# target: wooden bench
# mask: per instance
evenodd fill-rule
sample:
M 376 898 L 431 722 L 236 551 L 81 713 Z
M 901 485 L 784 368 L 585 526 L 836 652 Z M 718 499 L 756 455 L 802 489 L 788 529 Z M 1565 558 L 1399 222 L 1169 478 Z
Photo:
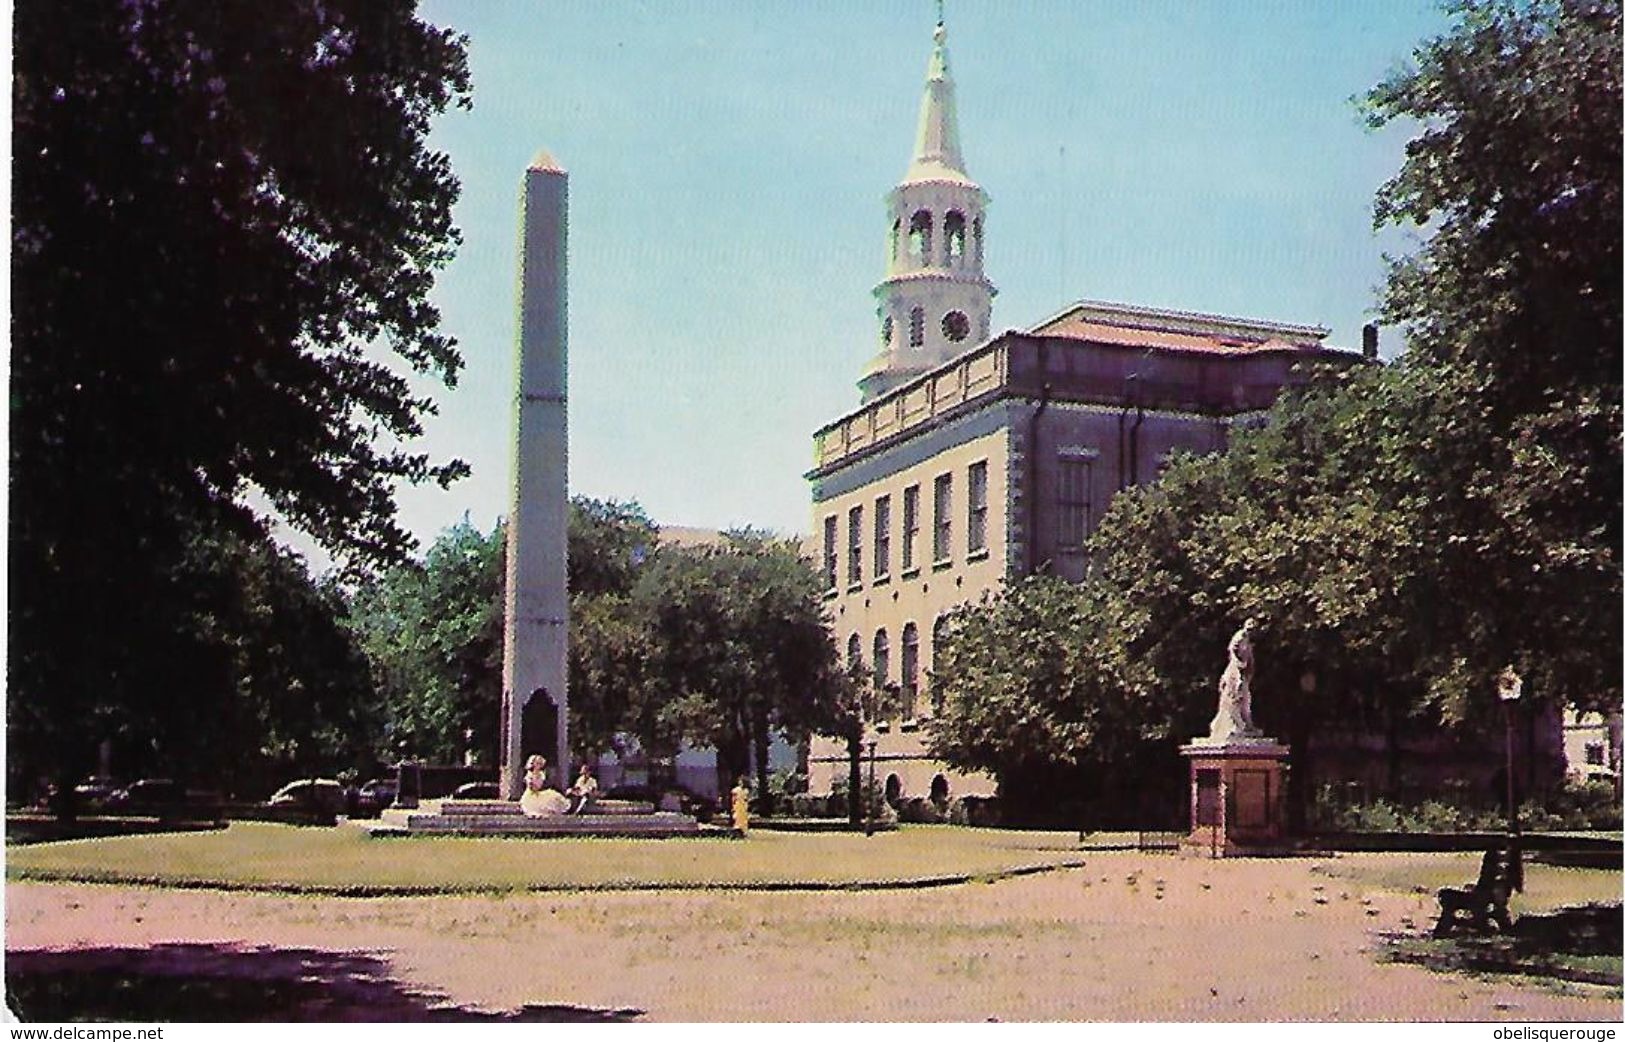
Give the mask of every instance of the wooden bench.
M 1511 891 L 1521 888 L 1521 861 L 1517 845 L 1510 842 L 1503 846 L 1490 848 L 1484 855 L 1478 882 L 1466 888 L 1442 888 L 1437 892 L 1441 915 L 1433 933 L 1434 938 L 1445 937 L 1461 922 L 1477 932 L 1488 932 L 1492 925 L 1504 933 L 1510 931 L 1512 919 L 1507 906 Z

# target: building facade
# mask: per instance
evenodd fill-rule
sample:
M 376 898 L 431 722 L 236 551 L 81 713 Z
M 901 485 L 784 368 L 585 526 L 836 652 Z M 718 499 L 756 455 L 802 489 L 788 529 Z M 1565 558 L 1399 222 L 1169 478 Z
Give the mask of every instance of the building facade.
M 1357 356 L 1326 348 L 1324 328 L 1099 302 L 1078 302 L 1032 328 L 990 335 L 994 288 L 982 269 L 988 195 L 968 176 L 960 146 L 944 26 L 937 24 L 911 164 L 886 201 L 887 269 L 876 292 L 881 348 L 859 374 L 860 406 L 819 429 L 814 436 L 812 539 L 839 648 L 894 694 L 895 711 L 871 722 L 876 773 L 889 798 L 993 794 L 992 777 L 954 772 L 925 752 L 925 725 L 935 710 L 929 677 L 945 614 L 1041 567 L 1076 581 L 1085 573 L 1084 543 L 1117 490 L 1153 480 L 1172 452 L 1223 452 L 1233 427 L 1258 422 L 1284 387 L 1303 380 L 1314 363 L 1346 364 Z M 810 791 L 827 792 L 848 777 L 845 743 L 815 737 L 808 758 Z

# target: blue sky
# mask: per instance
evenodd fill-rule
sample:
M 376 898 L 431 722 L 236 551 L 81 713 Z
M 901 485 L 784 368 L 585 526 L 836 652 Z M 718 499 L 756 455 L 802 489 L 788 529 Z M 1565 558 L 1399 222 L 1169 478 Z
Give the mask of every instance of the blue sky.
M 484 530 L 508 510 L 519 184 L 527 162 L 545 147 L 570 171 L 570 485 L 572 493 L 639 501 L 662 524 L 807 530 L 811 431 L 857 404 L 856 376 L 878 345 L 872 290 L 882 275 L 886 194 L 907 167 L 936 10 L 929 0 L 571 2 L 428 0 L 423 16 L 468 34 L 475 108 L 443 117 L 431 142 L 449 153 L 464 189 L 455 214 L 466 241 L 434 292 L 447 330 L 458 339 L 468 367 L 424 441 L 432 454 L 467 459 L 474 474 L 451 490 L 403 489 L 402 521 L 426 543 L 465 514 Z M 1082 297 L 1329 326 L 1334 344 L 1356 348 L 1382 276 L 1381 252 L 1406 248 L 1403 238 L 1371 232 L 1371 195 L 1402 159 L 1404 132 L 1367 132 L 1351 101 L 1446 25 L 1429 2 L 950 0 L 948 41 L 967 169 L 991 195 L 985 269 L 998 288 L 993 329 L 1025 327 Z

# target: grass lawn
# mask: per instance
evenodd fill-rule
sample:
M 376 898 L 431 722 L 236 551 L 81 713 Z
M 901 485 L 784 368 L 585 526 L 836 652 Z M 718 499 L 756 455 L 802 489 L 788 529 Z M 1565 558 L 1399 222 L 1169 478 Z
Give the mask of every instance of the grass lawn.
M 356 827 L 310 828 L 238 821 L 224 831 L 89 839 L 7 848 L 7 877 L 340 893 L 381 893 L 703 887 L 824 887 L 907 884 L 951 877 L 981 877 L 1081 862 L 1076 833 L 1020 832 L 938 826 L 908 827 L 870 837 L 846 833 L 808 834 L 756 831 L 745 840 L 449 837 L 375 838 Z
M 1393 936 L 1386 938 L 1379 957 L 1386 961 L 1418 963 L 1439 970 L 1498 975 L 1507 974 L 1621 986 L 1620 914 L 1622 879 L 1621 870 L 1563 867 L 1525 860 L 1523 892 L 1513 894 L 1508 905 L 1515 919 L 1511 935 L 1477 935 L 1463 929 L 1441 940 L 1420 936 Z M 1463 887 L 1476 879 L 1482 855 L 1471 851 L 1337 859 L 1324 868 L 1326 875 L 1384 888 L 1433 895 L 1441 887 Z
M 1434 853 L 1403 853 L 1338 858 L 1325 868 L 1326 875 L 1393 890 L 1434 894 L 1441 887 L 1463 887 L 1476 881 L 1483 855 L 1477 851 Z M 1621 903 L 1622 874 L 1620 870 L 1564 867 L 1535 862 L 1525 858 L 1525 891 L 1513 895 L 1509 906 L 1514 916 L 1532 913 L 1549 913 L 1565 907 L 1597 903 Z

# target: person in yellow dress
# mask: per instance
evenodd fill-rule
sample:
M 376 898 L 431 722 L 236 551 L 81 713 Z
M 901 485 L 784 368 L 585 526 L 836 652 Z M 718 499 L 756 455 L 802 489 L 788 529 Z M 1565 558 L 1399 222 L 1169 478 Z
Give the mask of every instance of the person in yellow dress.
M 745 778 L 741 775 L 731 793 L 732 805 L 731 804 L 733 826 L 742 836 L 748 834 L 749 828 L 749 800 L 750 792 Z

